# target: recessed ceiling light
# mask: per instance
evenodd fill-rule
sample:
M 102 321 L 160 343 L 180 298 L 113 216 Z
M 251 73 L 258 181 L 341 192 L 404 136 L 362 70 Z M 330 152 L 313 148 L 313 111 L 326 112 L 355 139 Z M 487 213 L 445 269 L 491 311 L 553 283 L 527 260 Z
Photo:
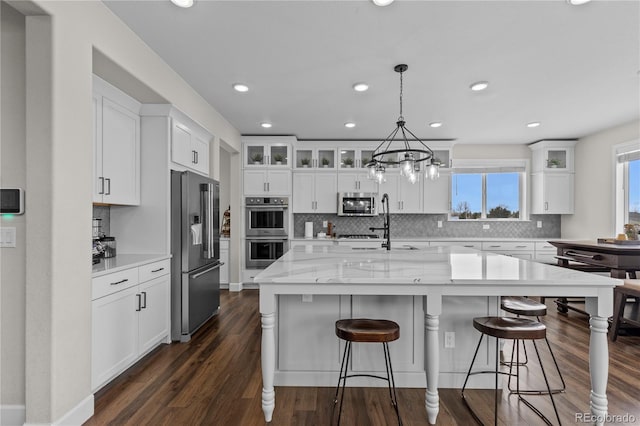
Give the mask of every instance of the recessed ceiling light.
M 572 5 L 576 6 L 585 4 L 591 1 L 592 0 L 567 0 L 567 2 L 571 5 Z
M 541 123 L 539 122 L 531 122 L 527 124 L 527 127 L 532 128 L 534 128 L 540 126 Z
M 480 91 L 484 90 L 488 87 L 489 83 L 486 81 L 480 81 L 473 83 L 470 87 L 470 89 L 474 91 Z
M 194 0 L 171 0 L 172 3 L 177 6 L 183 8 L 188 8 L 193 6 L 194 2 Z
M 234 89 L 239 92 L 245 92 L 249 91 L 249 87 L 247 85 L 240 83 L 236 83 L 232 85 Z
M 372 0 L 375 5 L 380 6 L 386 6 L 392 3 L 395 0 Z
M 353 128 L 357 125 L 356 124 L 352 122 L 348 122 L 343 125 L 347 128 Z
M 429 124 L 430 127 L 435 128 L 441 127 L 443 123 L 441 122 L 433 122 Z
M 263 122 L 259 125 L 261 125 L 261 127 L 266 128 L 271 128 L 272 126 L 272 124 L 268 122 Z
M 365 83 L 357 83 L 353 85 L 353 89 L 358 92 L 363 92 L 367 90 L 368 90 L 369 86 Z

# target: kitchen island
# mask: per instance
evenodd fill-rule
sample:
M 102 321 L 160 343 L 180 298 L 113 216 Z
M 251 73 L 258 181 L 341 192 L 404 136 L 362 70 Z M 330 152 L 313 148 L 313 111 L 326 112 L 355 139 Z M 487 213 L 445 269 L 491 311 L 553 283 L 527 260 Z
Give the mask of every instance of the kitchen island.
M 262 323 L 262 369 L 263 381 L 262 404 L 266 422 L 270 421 L 275 407 L 274 377 L 276 372 L 276 352 L 288 349 L 276 346 L 278 332 L 276 319 L 280 299 L 294 294 L 304 297 L 329 296 L 346 296 L 421 297 L 423 301 L 424 329 L 424 371 L 426 379 L 425 405 L 429 422 L 435 424 L 439 409 L 438 391 L 440 366 L 439 337 L 443 298 L 452 297 L 496 297 L 506 295 L 519 296 L 581 296 L 586 298 L 586 310 L 591 314 L 590 361 L 591 386 L 590 409 L 594 415 L 603 418 L 607 412 L 606 390 L 608 373 L 607 318 L 612 314 L 613 290 L 621 281 L 525 260 L 461 247 L 431 247 L 420 250 L 355 250 L 349 247 L 297 246 L 254 278 L 260 287 L 260 308 Z M 471 316 L 466 323 L 471 330 Z M 302 341 L 297 345 L 304 346 Z

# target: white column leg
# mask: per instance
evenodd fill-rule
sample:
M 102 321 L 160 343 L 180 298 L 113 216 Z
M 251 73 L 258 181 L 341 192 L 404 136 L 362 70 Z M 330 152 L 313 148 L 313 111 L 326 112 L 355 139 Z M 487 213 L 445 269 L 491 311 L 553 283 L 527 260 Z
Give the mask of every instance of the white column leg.
M 274 376 L 275 364 L 275 336 L 274 331 L 275 317 L 275 313 L 271 313 L 265 313 L 261 314 L 262 331 L 261 352 L 261 363 L 263 383 L 262 398 L 262 408 L 264 413 L 265 421 L 270 423 L 275 406 Z
M 591 316 L 590 321 L 590 329 L 589 362 L 591 381 L 590 406 L 592 415 L 598 419 L 603 419 L 596 424 L 602 425 L 608 411 L 608 402 L 606 394 L 608 375 L 609 362 L 607 333 L 608 329 L 608 323 L 607 318 L 596 316 Z
M 439 372 L 439 345 L 438 341 L 439 321 L 439 315 L 431 315 L 427 314 L 425 317 L 425 362 L 427 387 L 425 397 L 425 403 L 429 424 L 435 424 L 439 410 L 438 380 Z

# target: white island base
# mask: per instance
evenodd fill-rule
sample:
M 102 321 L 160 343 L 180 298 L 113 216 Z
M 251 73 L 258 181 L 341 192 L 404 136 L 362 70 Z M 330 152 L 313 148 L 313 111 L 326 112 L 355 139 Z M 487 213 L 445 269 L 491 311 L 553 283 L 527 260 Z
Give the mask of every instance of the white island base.
M 390 345 L 397 386 L 426 386 L 425 404 L 428 422 L 435 425 L 439 409 L 438 387 L 460 387 L 460 377 L 470 361 L 471 350 L 478 337 L 471 324 L 472 317 L 497 314 L 497 296 L 509 295 L 586 297 L 586 311 L 591 315 L 590 359 L 591 391 L 589 406 L 594 418 L 605 419 L 607 412 L 606 388 L 608 373 L 607 318 L 612 314 L 613 290 L 621 281 L 521 259 L 459 247 L 433 247 L 423 250 L 372 251 L 352 250 L 348 247 L 323 247 L 303 246 L 294 248 L 255 278 L 260 287 L 260 309 L 262 320 L 262 363 L 263 383 L 262 404 L 266 422 L 270 421 L 276 405 L 274 385 L 336 386 L 341 347 L 333 328 L 336 319 L 363 316 L 396 320 L 401 326 L 401 338 Z M 376 356 L 375 346 L 354 348 L 352 369 L 378 372 L 382 356 Z M 449 331 L 456 332 L 456 349 L 442 349 L 440 334 Z M 482 362 L 488 364 L 494 357 L 489 343 L 482 352 Z M 360 385 L 374 385 L 363 381 Z

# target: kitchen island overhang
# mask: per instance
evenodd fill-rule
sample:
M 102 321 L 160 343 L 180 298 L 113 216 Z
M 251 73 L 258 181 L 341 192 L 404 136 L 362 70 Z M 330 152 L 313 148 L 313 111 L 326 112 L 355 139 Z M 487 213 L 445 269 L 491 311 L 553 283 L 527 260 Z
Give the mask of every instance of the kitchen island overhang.
M 276 364 L 276 339 L 274 329 L 276 324 L 277 298 L 284 295 L 367 296 L 422 296 L 424 307 L 424 372 L 426 376 L 426 408 L 430 423 L 434 424 L 438 413 L 439 339 L 439 325 L 444 296 L 556 296 L 585 297 L 587 312 L 591 314 L 590 358 L 592 389 L 590 401 L 591 413 L 602 416 L 607 410 L 606 387 L 608 373 L 607 318 L 612 314 L 613 286 L 622 285 L 622 281 L 511 257 L 460 247 L 432 247 L 421 250 L 355 250 L 348 247 L 321 247 L 308 245 L 296 247 L 258 275 L 254 281 L 260 285 L 260 308 L 263 329 L 262 342 L 263 404 L 266 421 L 270 420 L 275 406 L 274 379 Z

